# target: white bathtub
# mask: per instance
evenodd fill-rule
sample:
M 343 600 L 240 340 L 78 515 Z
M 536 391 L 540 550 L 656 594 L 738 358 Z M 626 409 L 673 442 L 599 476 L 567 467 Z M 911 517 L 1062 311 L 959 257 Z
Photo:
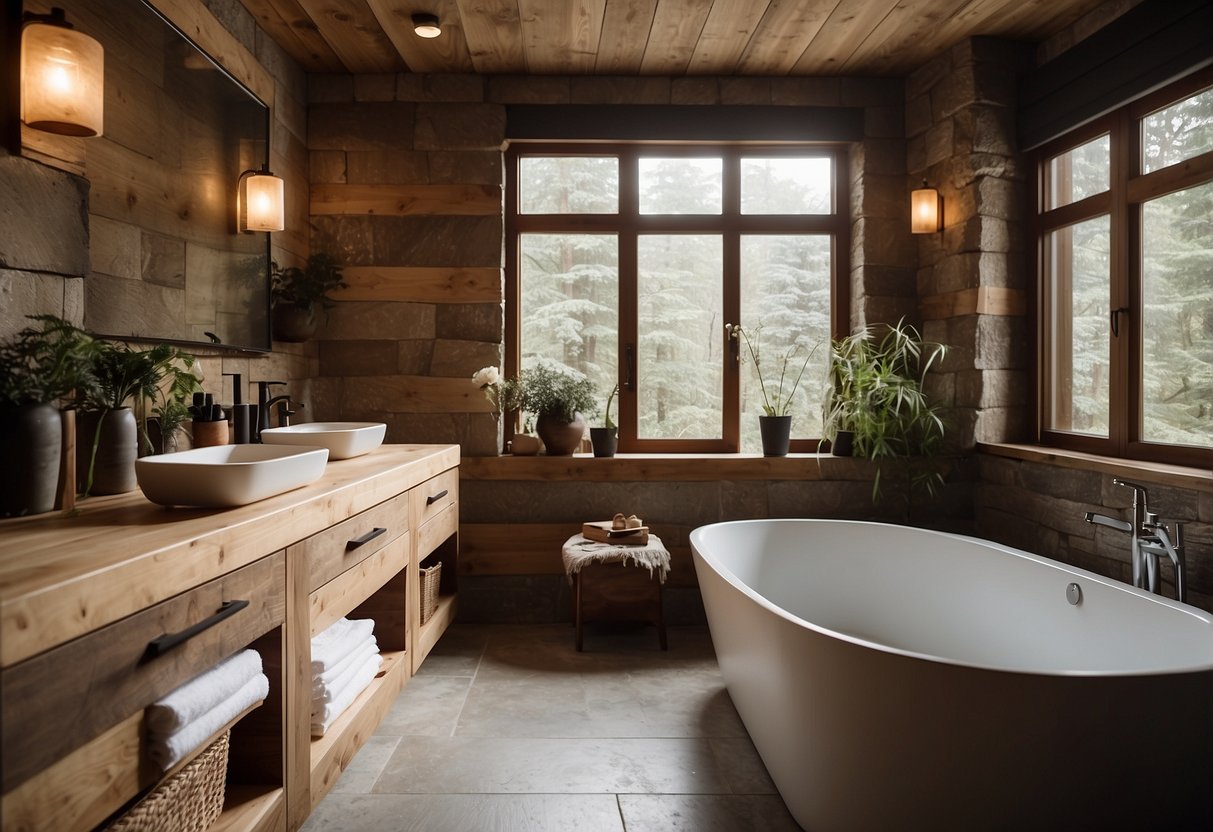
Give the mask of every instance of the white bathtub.
M 689 536 L 715 649 L 732 699 L 792 815 L 807 830 L 1005 830 L 1213 829 L 1213 615 L 1105 578 L 991 542 L 924 530 L 872 523 L 819 520 L 763 520 L 719 523 L 697 529 Z M 1073 582 L 1081 588 L 1081 603 L 1069 604 L 1066 588 Z

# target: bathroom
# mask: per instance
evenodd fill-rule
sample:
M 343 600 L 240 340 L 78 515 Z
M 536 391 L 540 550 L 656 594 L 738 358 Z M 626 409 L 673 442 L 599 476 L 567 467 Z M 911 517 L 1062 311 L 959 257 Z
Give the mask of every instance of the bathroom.
M 673 553 L 664 609 L 671 629 L 703 627 L 704 615 L 688 538 L 694 529 L 717 521 L 785 517 L 883 520 L 975 535 L 1123 581 L 1130 581 L 1129 535 L 1084 521 L 1086 511 L 1127 519 L 1133 496 L 1113 478 L 1143 483 L 1162 522 L 1185 524 L 1188 604 L 1213 612 L 1213 456 L 1205 446 L 1151 446 L 1128 435 L 1128 413 L 1113 412 L 1104 434 L 1066 431 L 1040 400 L 1037 240 L 1043 234 L 1031 203 L 1038 159 L 1026 150 L 1069 134 L 1071 146 L 1097 136 L 1083 125 L 1173 84 L 1171 102 L 1209 88 L 1210 39 L 1184 40 L 1208 29 L 1208 2 L 1077 0 L 1040 9 L 1000 2 L 986 19 L 972 3 L 931 2 L 921 18 L 895 2 L 824 3 L 834 14 L 794 14 L 797 4 L 755 3 L 750 22 L 730 20 L 728 3 L 632 3 L 671 55 L 643 51 L 613 3 L 493 3 L 518 19 L 545 8 L 551 27 L 538 37 L 578 57 L 542 63 L 524 37 L 501 38 L 463 2 L 408 6 L 455 22 L 430 46 L 417 44 L 410 25 L 383 26 L 389 4 L 365 1 L 175 0 L 151 4 L 268 106 L 268 167 L 285 181 L 285 229 L 268 234 L 269 260 L 295 266 L 321 250 L 343 262 L 347 284 L 308 341 L 253 344 L 254 351 L 207 346 L 202 325 L 185 337 L 211 392 L 226 403 L 239 373 L 246 402 L 256 400 L 256 380 L 282 380 L 300 421 L 386 422 L 386 443 L 458 445 L 458 624 L 451 637 L 500 625 L 539 628 L 568 623 L 571 594 L 559 557 L 560 545 L 581 522 L 620 511 L 642 515 Z M 929 394 L 944 408 L 957 452 L 936 495 L 873 503 L 870 463 L 795 450 L 786 459 L 699 449 L 682 455 L 624 447 L 614 460 L 502 456 L 507 431 L 469 377 L 484 366 L 512 367 L 519 323 L 505 265 L 511 227 L 503 209 L 505 153 L 524 128 L 548 128 L 545 140 L 570 142 L 589 109 L 619 129 L 607 137 L 620 143 L 647 129 L 652 109 L 695 108 L 720 121 L 751 107 L 753 130 L 770 130 L 769 113 L 812 114 L 827 121 L 843 191 L 836 241 L 847 270 L 835 276 L 834 334 L 903 317 L 950 351 L 929 376 Z M 166 283 L 136 295 L 148 265 L 179 256 L 161 216 L 203 211 L 140 177 L 147 143 L 119 146 L 120 137 L 168 135 L 164 104 L 138 97 L 144 86 L 105 88 L 105 134 L 93 140 L 42 134 L 18 123 L 11 81 L 0 99 L 0 340 L 20 330 L 34 314 L 55 314 L 93 331 L 176 339 L 174 331 L 125 329 L 158 317 Z M 695 34 L 732 21 L 806 57 L 802 65 L 781 53 L 734 55 L 730 70 L 695 71 Z M 908 193 L 925 181 L 940 192 L 943 230 L 911 234 Z M 9 3 L 5 23 L 5 78 L 20 74 L 15 38 L 22 5 Z M 1207 147 L 1186 162 L 1183 189 L 1207 189 L 1213 172 Z M 59 3 L 81 32 L 102 21 L 99 1 Z M 107 78 L 128 78 L 138 53 L 107 48 Z M 1139 328 L 1142 315 L 1125 294 L 1102 313 Z M 1123 381 L 1104 382 L 1123 405 L 1137 381 L 1123 365 Z M 817 33 L 836 46 L 816 64 L 807 48 Z M 568 7 L 593 19 L 594 53 Z M 1065 224 L 1108 209 L 1076 203 Z M 538 125 L 524 122 L 545 106 L 557 117 Z M 1162 595 L 1176 594 L 1170 569 L 1163 566 Z M 24 9 L 46 14 L 52 4 L 26 2 Z M 806 418 L 804 440 L 813 438 L 816 414 Z M 854 45 L 872 30 L 868 49 Z

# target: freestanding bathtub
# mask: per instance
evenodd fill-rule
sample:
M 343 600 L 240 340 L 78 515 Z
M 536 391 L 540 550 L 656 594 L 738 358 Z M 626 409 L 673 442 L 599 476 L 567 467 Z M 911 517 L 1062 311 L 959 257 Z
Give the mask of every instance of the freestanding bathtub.
M 1107 830 L 1213 829 L 1213 615 L 1100 576 L 991 542 L 925 530 L 873 523 L 821 520 L 761 520 L 720 523 L 695 529 L 689 537 L 715 649 L 732 700 L 792 815 L 805 830 Z

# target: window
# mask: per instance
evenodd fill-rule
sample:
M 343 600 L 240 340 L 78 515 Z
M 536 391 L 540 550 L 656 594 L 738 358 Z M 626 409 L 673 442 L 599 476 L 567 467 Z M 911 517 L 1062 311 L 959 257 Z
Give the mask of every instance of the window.
M 1207 71 L 1125 107 L 1041 149 L 1037 167 L 1038 323 L 1041 439 L 1045 443 L 1109 455 L 1204 466 L 1213 463 L 1213 75 Z
M 778 380 L 778 359 L 787 347 L 798 349 L 788 364 L 787 388 L 810 353 L 793 407 L 793 451 L 815 450 L 829 337 L 846 329 L 845 282 L 848 229 L 841 148 L 831 145 L 513 144 L 507 156 L 507 373 L 541 359 L 553 360 L 588 375 L 600 393 L 600 409 L 617 381 L 621 388 L 616 411 L 621 452 L 758 452 L 762 399 L 752 364 L 725 330 L 730 322 L 760 330 L 764 380 Z

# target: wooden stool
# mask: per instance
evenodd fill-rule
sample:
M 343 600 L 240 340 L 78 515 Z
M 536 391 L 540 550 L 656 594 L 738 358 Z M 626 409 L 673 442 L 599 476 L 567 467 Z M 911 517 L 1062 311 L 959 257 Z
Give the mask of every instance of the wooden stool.
M 646 545 L 627 545 L 589 541 L 580 533 L 569 538 L 563 546 L 562 555 L 566 572 L 574 586 L 575 647 L 579 651 L 583 650 L 583 622 L 585 618 L 583 598 L 583 571 L 588 570 L 607 578 L 606 568 L 610 565 L 635 566 L 648 569 L 650 580 L 656 576 L 656 604 L 654 622 L 657 627 L 661 650 L 669 650 L 663 610 L 663 586 L 670 567 L 670 554 L 658 537 L 650 534 Z M 614 582 L 617 593 L 613 599 L 608 597 L 607 604 L 628 604 L 636 599 L 627 597 L 628 589 L 619 594 L 619 582 L 609 579 L 600 581 L 596 579 L 596 584 L 600 583 L 607 587 Z

